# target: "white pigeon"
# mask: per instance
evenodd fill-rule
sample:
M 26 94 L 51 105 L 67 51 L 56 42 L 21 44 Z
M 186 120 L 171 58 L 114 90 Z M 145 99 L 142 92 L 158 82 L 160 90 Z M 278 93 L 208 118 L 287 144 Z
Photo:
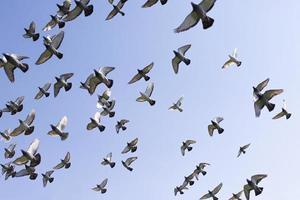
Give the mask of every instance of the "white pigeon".
M 229 67 L 230 66 L 235 64 L 237 67 L 240 67 L 242 63 L 239 59 L 238 61 L 237 54 L 237 48 L 235 48 L 232 54 L 233 55 L 229 55 L 229 60 L 226 61 L 222 67 L 224 69 Z
M 141 102 L 147 102 L 152 106 L 157 102 L 151 98 L 152 93 L 154 88 L 154 83 L 149 83 L 147 87 L 145 92 L 140 92 L 140 94 L 141 96 L 136 99 L 136 101 Z
M 66 128 L 67 122 L 68 120 L 66 116 L 64 116 L 58 123 L 56 126 L 52 125 L 52 124 L 50 125 L 52 130 L 48 132 L 48 135 L 53 136 L 59 136 L 62 141 L 67 139 L 69 135 L 69 133 L 68 132 L 64 132 L 65 126 Z

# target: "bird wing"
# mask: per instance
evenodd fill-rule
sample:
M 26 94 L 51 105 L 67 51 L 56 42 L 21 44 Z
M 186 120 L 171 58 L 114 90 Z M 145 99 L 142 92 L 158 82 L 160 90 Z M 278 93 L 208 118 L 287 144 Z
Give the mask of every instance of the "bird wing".
M 204 0 L 199 4 L 202 9 L 206 12 L 209 12 L 212 8 L 213 7 L 215 2 L 217 1 L 215 0 Z
M 94 116 L 94 119 L 99 123 L 100 122 L 100 118 L 101 116 L 100 112 L 96 112 Z
M 154 62 L 153 62 L 148 65 L 142 70 L 144 74 L 145 73 L 146 74 L 150 72 L 154 65 Z
M 212 196 L 208 193 L 204 195 L 199 199 L 201 200 L 210 198 Z
M 224 120 L 222 117 L 217 117 L 213 120 L 215 120 L 215 122 L 219 123 Z
M 27 150 L 27 153 L 31 155 L 35 155 L 37 152 L 39 147 L 40 141 L 38 139 L 34 139 L 34 141 L 32 142 Z
M 56 82 L 54 85 L 54 97 L 56 97 L 59 93 L 60 89 L 64 86 L 59 82 Z
M 43 86 L 43 89 L 46 91 L 48 91 L 51 86 L 51 83 L 49 82 L 47 83 Z
M 19 171 L 15 174 L 15 177 L 21 177 L 29 175 L 29 171 L 28 173 L 27 169 L 23 169 Z
M 262 101 L 261 100 L 257 100 L 254 104 L 255 114 L 256 117 L 259 117 L 261 112 L 261 108 L 262 109 L 264 105 Z
M 106 100 L 110 100 L 109 99 L 111 95 L 111 90 L 109 89 L 107 89 L 103 92 L 102 97 L 103 98 Z
M 181 98 L 177 101 L 176 105 L 178 106 L 181 106 L 182 104 L 182 102 L 184 97 L 179 97 Z
M 132 164 L 130 163 L 132 163 L 138 158 L 136 157 L 128 157 L 130 158 L 126 159 L 125 164 L 128 166 Z
M 208 132 L 210 136 L 213 136 L 213 132 L 215 129 L 215 127 L 211 124 L 209 125 L 208 126 Z
M 263 179 L 267 177 L 267 175 L 263 174 L 258 174 L 256 175 L 255 175 L 251 177 L 251 181 L 255 183 L 256 184 L 257 184 Z
M 251 143 L 244 145 L 243 148 L 244 150 L 248 148 L 251 144 Z
M 53 167 L 53 169 L 57 169 L 55 170 L 63 168 L 65 165 L 63 162 L 60 162 L 60 163 Z
M 18 127 L 13 130 L 10 134 L 10 136 L 15 137 L 19 135 L 23 132 L 24 132 L 24 127 L 20 125 Z
M 71 78 L 74 74 L 75 73 L 68 73 L 60 75 L 60 79 L 61 78 L 65 80 L 67 80 Z
M 178 73 L 179 69 L 179 65 L 181 61 L 176 55 L 172 60 L 172 66 L 175 73 L 176 75 Z
M 186 155 L 185 154 L 185 148 L 183 144 L 181 147 L 180 146 L 182 156 Z
M 96 76 L 94 76 L 90 79 L 89 84 L 90 88 L 90 92 L 92 95 L 95 91 L 97 87 L 101 82 Z
M 27 163 L 28 161 L 28 160 L 25 156 L 21 156 L 17 158 L 12 162 L 17 165 L 22 165 Z
M 35 118 L 35 110 L 33 109 L 28 115 L 25 121 L 24 121 L 27 125 L 31 125 L 33 122 Z
M 242 152 L 241 149 L 239 149 L 237 157 L 239 157 L 240 156 Z
M 51 43 L 54 48 L 57 49 L 59 48 L 64 38 L 64 31 L 62 31 L 56 35 L 52 38 L 52 43 Z
M 126 146 L 121 153 L 124 154 L 130 151 L 130 149 L 127 144 Z
M 278 119 L 286 115 L 285 114 L 282 110 L 281 112 L 275 115 L 272 119 Z
M 212 192 L 215 196 L 221 189 L 223 184 L 221 183 L 216 187 L 215 186 L 214 190 L 212 190 Z
M 65 162 L 69 162 L 71 157 L 70 156 L 70 152 L 66 152 L 68 153 L 66 154 L 64 160 Z
M 264 93 L 264 95 L 267 100 L 270 100 L 275 96 L 280 94 L 284 91 L 281 89 L 276 89 L 272 90 L 269 90 Z
M 142 75 L 138 73 L 127 83 L 130 84 L 131 84 L 141 79 L 142 77 Z
M 245 185 L 244 185 L 243 189 L 246 199 L 249 200 L 250 198 L 250 191 L 253 189 L 247 184 Z
M 11 64 L 8 64 L 4 66 L 4 70 L 8 78 L 11 82 L 14 82 L 15 81 L 14 72 L 15 68 L 16 70 L 16 66 L 12 66 Z
M 230 65 L 234 64 L 234 62 L 230 59 L 226 61 L 222 67 L 224 69 L 228 68 Z
M 103 180 L 100 185 L 100 189 L 101 187 L 102 189 L 107 185 L 108 179 L 107 178 Z
M 110 153 L 106 155 L 106 159 L 109 161 L 113 160 L 112 159 L 112 152 L 110 152 Z
M 138 141 L 138 138 L 135 138 L 134 140 L 130 142 L 130 145 L 133 146 L 137 145 Z
M 48 171 L 44 174 L 49 177 L 53 174 L 53 172 L 55 171 L 51 170 L 49 171 Z
M 269 78 L 267 78 L 267 79 L 263 81 L 256 86 L 256 88 L 259 92 L 263 90 L 267 85 L 269 81 Z
M 36 26 L 35 22 L 33 21 L 30 23 L 29 30 L 32 34 L 33 33 L 35 32 Z
M 68 120 L 66 116 L 64 116 L 60 121 L 57 126 L 57 128 L 61 131 L 63 131 L 65 128 L 67 124 Z
M 82 8 L 81 8 L 78 6 L 75 7 L 75 8 L 68 13 L 66 17 L 63 18 L 64 23 L 65 22 L 73 20 L 79 16 L 82 12 L 83 11 Z
M 191 45 L 192 44 L 187 44 L 189 45 L 185 45 L 179 48 L 178 51 L 180 54 L 185 55 L 186 51 L 188 51 L 190 49 Z
M 188 145 L 196 143 L 196 141 L 194 140 L 186 140 L 186 144 Z
M 101 67 L 99 70 L 99 72 L 106 76 L 106 75 L 115 69 L 115 67 Z
M 237 58 L 237 48 L 235 48 L 232 54 L 233 57 L 236 58 Z
M 43 29 L 43 31 L 46 31 L 44 32 L 49 31 L 53 28 L 54 28 L 57 23 L 54 19 L 50 18 L 52 19 L 47 23 Z
M 153 82 L 149 84 L 146 89 L 145 93 L 149 98 L 151 96 L 154 88 L 154 83 Z
M 199 22 L 200 18 L 200 17 L 196 12 L 192 11 L 184 20 L 174 31 L 177 33 L 185 31 L 193 27 Z
M 46 49 L 40 56 L 36 62 L 35 64 L 37 65 L 42 64 L 48 60 L 52 57 L 53 53 L 52 53 Z
M 158 2 L 158 0 L 147 0 L 142 6 L 142 8 L 147 8 L 152 6 Z

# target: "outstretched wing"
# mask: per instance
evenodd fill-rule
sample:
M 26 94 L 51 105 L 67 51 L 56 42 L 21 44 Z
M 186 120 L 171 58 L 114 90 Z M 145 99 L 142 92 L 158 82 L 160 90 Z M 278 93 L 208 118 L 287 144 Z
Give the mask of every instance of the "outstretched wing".
M 193 27 L 199 22 L 200 18 L 196 12 L 192 11 L 184 20 L 174 31 L 174 32 L 179 33 L 187 30 Z

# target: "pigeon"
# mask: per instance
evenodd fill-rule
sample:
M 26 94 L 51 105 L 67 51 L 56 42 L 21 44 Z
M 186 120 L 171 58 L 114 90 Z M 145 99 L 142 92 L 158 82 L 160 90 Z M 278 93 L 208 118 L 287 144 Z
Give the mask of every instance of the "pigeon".
M 35 41 L 39 39 L 40 34 L 38 33 L 36 33 L 36 25 L 34 21 L 32 21 L 29 26 L 29 29 L 24 28 L 24 29 L 26 33 L 24 34 L 23 35 L 24 38 L 32 38 L 33 41 Z
M 4 130 L 2 133 L 0 130 L 0 134 L 1 136 L 4 141 L 9 142 L 11 138 L 10 136 L 11 130 L 9 129 Z
M 218 197 L 217 199 L 216 195 L 220 190 L 221 189 L 223 184 L 221 182 L 219 185 L 215 187 L 212 191 L 209 190 L 207 194 L 203 195 L 200 199 L 200 200 L 204 199 L 213 198 L 213 200 L 218 200 Z
M 0 58 L 0 68 L 4 67 L 3 68 L 4 70 L 8 79 L 9 79 L 9 81 L 13 83 L 15 81 L 14 72 L 15 68 L 16 70 L 16 66 L 14 66 L 10 63 L 7 61 L 5 57 L 1 57 L 3 58 Z
M 34 139 L 34 141 L 32 142 L 27 150 L 28 151 L 21 150 L 21 151 L 23 155 L 18 158 L 12 162 L 17 165 L 22 165 L 27 164 L 30 160 L 30 167 L 34 167 L 40 164 L 41 160 L 41 155 L 38 153 L 37 153 L 39 146 L 40 141 L 38 139 Z
M 107 189 L 105 187 L 107 184 L 108 180 L 106 177 L 106 179 L 101 182 L 102 183 L 95 185 L 97 186 L 91 189 L 98 192 L 100 191 L 102 194 L 106 193 Z
M 71 78 L 74 74 L 72 73 L 65 73 L 67 74 L 63 74 L 58 77 L 55 77 L 56 81 L 56 83 L 54 85 L 54 97 L 58 97 L 57 96 L 59 93 L 61 88 L 64 88 L 66 92 L 70 90 L 72 87 L 72 83 L 67 82 L 67 80 Z
M 123 166 L 130 171 L 133 171 L 133 168 L 129 166 L 133 163 L 131 162 L 133 162 L 138 158 L 136 157 L 130 157 L 125 160 L 127 161 L 122 161 Z
M 143 102 L 147 101 L 151 106 L 155 105 L 156 101 L 150 98 L 152 94 L 154 87 L 154 83 L 149 83 L 147 87 L 145 92 L 143 93 L 144 92 L 140 92 L 141 97 L 140 95 L 136 100 L 138 102 Z
M 103 110 L 100 114 L 102 115 L 100 116 L 107 116 L 107 114 L 110 118 L 115 116 L 115 111 L 113 111 L 115 104 L 115 100 L 113 100 L 110 102 L 110 106 L 109 107 L 103 106 Z
M 113 7 L 113 9 L 108 15 L 106 18 L 106 20 L 110 20 L 111 19 L 116 15 L 119 13 L 123 16 L 125 16 L 125 13 L 121 11 L 121 10 L 126 2 L 128 1 L 126 0 L 120 0 L 117 5 L 115 5 L 113 4 L 113 0 L 111 1 L 109 1 Z
M 236 157 L 239 157 L 242 153 L 245 154 L 246 153 L 246 149 L 250 146 L 250 142 L 249 144 L 243 146 L 239 148 L 238 156 Z
M 0 164 L 2 168 L 2 175 L 6 174 L 5 175 L 5 179 L 6 181 L 9 177 L 13 177 L 11 178 L 15 177 L 16 173 L 15 170 L 15 166 L 11 164 L 11 162 L 8 163 L 4 165 L 2 164 Z
M 181 149 L 181 153 L 184 157 L 185 153 L 185 149 L 186 150 L 190 151 L 194 148 L 189 145 L 193 144 L 197 142 L 193 140 L 187 140 L 184 142 L 182 142 L 182 145 L 180 149 Z
M 118 134 L 121 128 L 122 131 L 124 131 L 128 128 L 124 125 L 127 123 L 129 123 L 129 120 L 125 119 L 123 119 L 121 120 L 116 122 L 118 123 L 115 125 L 116 131 Z
M 59 136 L 62 141 L 66 140 L 68 138 L 69 134 L 68 132 L 64 132 L 65 126 L 66 128 L 67 122 L 68 120 L 66 116 L 64 116 L 59 122 L 56 126 L 52 125 L 52 124 L 50 125 L 52 130 L 48 132 L 48 135 L 53 136 Z
M 187 190 L 189 189 L 185 186 L 187 185 L 179 185 L 181 186 L 176 186 L 174 189 L 174 195 L 176 196 L 178 192 L 182 195 L 183 193 L 184 195 L 184 191 L 182 190 Z
M 60 46 L 63 40 L 64 36 L 64 31 L 62 31 L 56 35 L 51 36 L 53 37 L 47 36 L 48 37 L 43 37 L 44 39 L 44 45 L 46 49 L 40 56 L 36 62 L 35 64 L 38 65 L 45 63 L 48 60 L 53 56 L 53 54 L 60 59 L 62 59 L 63 55 L 62 53 L 57 50 Z
M 70 10 L 71 4 L 71 0 L 64 0 L 63 4 L 62 5 L 56 4 L 59 10 L 57 11 L 57 15 L 61 17 L 61 18 L 68 14 Z
M 35 169 L 36 168 L 25 165 L 25 169 L 19 170 L 21 171 L 16 172 L 14 177 L 18 177 L 29 176 L 30 181 L 31 180 L 35 180 L 37 178 L 38 174 L 36 172 L 35 174 Z
M 198 176 L 199 176 L 200 173 L 204 176 L 208 173 L 205 171 L 204 170 L 205 167 L 211 164 L 207 163 L 200 163 L 200 164 L 195 167 L 197 168 L 193 171 L 194 177 L 197 179 L 195 180 L 199 180 Z
M 108 73 L 109 73 L 115 69 L 114 67 L 102 67 L 97 71 L 98 70 L 94 70 L 95 76 L 93 76 L 90 80 L 88 85 L 90 86 L 90 93 L 94 94 L 93 93 L 95 92 L 96 88 L 99 84 L 103 83 L 108 87 L 106 88 L 111 88 L 113 85 L 113 80 L 106 77 Z
M 269 102 L 273 97 L 278 95 L 282 93 L 283 91 L 283 89 L 274 89 L 265 91 L 263 94 L 261 92 L 263 89 L 268 83 L 269 79 L 267 79 L 261 83 L 256 87 L 253 87 L 253 92 L 255 99 L 254 106 L 255 112 L 255 116 L 258 117 L 259 117 L 262 109 L 266 106 L 270 113 L 275 108 L 275 104 Z
M 10 144 L 9 147 L 4 149 L 5 150 L 4 155 L 5 159 L 12 158 L 13 158 L 15 154 L 15 150 L 16 144 Z
M 67 169 L 71 166 L 70 158 L 70 154 L 68 151 L 67 153 L 64 158 L 65 159 L 61 159 L 61 162 L 55 166 L 52 168 L 56 170 L 63 168 L 64 166 L 64 168 Z
M 173 104 L 170 108 L 169 106 L 169 110 L 178 110 L 179 112 L 183 112 L 183 109 L 181 107 L 183 99 L 183 97 L 179 97 L 181 98 L 175 103 L 173 103 Z
M 230 66 L 235 64 L 236 65 L 238 66 L 236 67 L 240 67 L 242 63 L 242 62 L 237 59 L 237 48 L 235 48 L 232 54 L 233 55 L 229 55 L 229 60 L 226 61 L 222 67 L 224 69 L 229 67 Z
M 29 65 L 25 63 L 21 62 L 22 60 L 30 58 L 26 56 L 23 56 L 15 54 L 3 53 L 3 55 L 7 62 L 11 64 L 11 65 L 16 67 L 20 69 L 21 69 L 22 73 L 23 71 L 24 73 L 28 71 L 29 67 Z
M 180 25 L 180 26 L 175 29 L 174 32 L 177 33 L 183 32 L 188 30 L 193 27 L 197 25 L 200 20 L 202 21 L 203 29 L 207 29 L 211 27 L 213 25 L 214 21 L 214 19 L 207 16 L 207 14 L 213 7 L 216 1 L 217 0 L 202 0 L 201 3 L 197 4 L 191 2 L 191 4 L 193 8 L 192 12 L 188 15 Z
M 142 8 L 147 8 L 151 7 L 156 4 L 159 0 L 148 0 L 143 4 Z M 161 5 L 165 5 L 166 4 L 168 0 L 160 0 Z
M 76 5 L 74 9 L 68 12 L 68 13 L 63 19 L 63 21 L 68 22 L 66 21 L 71 21 L 78 17 L 83 11 L 86 17 L 92 14 L 93 12 L 93 5 L 88 5 L 90 1 L 91 0 L 75 0 L 75 3 Z
M 50 82 L 46 83 L 43 87 L 38 87 L 39 91 L 36 95 L 35 98 L 37 100 L 41 99 L 43 96 L 48 97 L 49 97 L 50 93 L 47 91 L 50 89 L 51 85 L 51 83 Z
M 272 119 L 278 119 L 285 116 L 287 120 L 288 119 L 290 118 L 292 114 L 288 112 L 286 108 L 286 104 L 284 100 L 284 105 L 281 111 L 282 112 L 280 112 L 273 117 Z
M 101 125 L 100 123 L 100 119 L 101 115 L 100 112 L 96 112 L 94 116 L 94 118 L 90 118 L 90 121 L 92 122 L 88 123 L 87 128 L 87 130 L 93 130 L 94 128 L 98 128 L 100 132 L 103 132 L 105 130 L 105 126 Z
M 231 198 L 228 200 L 243 200 L 240 198 L 243 192 L 243 190 L 235 194 L 233 193 Z
M 224 131 L 224 129 L 219 126 L 219 123 L 224 120 L 223 119 L 222 117 L 217 117 L 213 120 L 212 120 L 210 125 L 208 125 L 208 131 L 210 136 L 213 136 L 213 133 L 215 129 L 217 129 L 219 134 L 222 134 Z
M 43 31 L 46 31 L 44 32 L 52 30 L 57 24 L 59 28 L 63 28 L 65 26 L 65 22 L 63 21 L 62 20 L 60 15 L 50 15 L 51 19 L 45 26 L 43 29 Z
M 189 185 L 191 186 L 194 185 L 194 180 L 193 182 L 194 174 L 193 172 L 191 175 L 190 173 L 190 175 L 186 177 L 185 175 L 184 179 L 185 179 L 182 185 L 186 186 Z
M 43 178 L 43 187 L 47 187 L 46 186 L 48 182 L 51 183 L 54 181 L 54 178 L 50 176 L 52 175 L 54 171 L 53 170 L 49 170 L 51 171 L 48 171 L 44 174 L 42 174 Z
M 135 139 L 128 143 L 127 144 L 126 146 L 121 153 L 124 154 L 129 152 L 130 150 L 133 154 L 137 149 L 138 138 L 135 138 Z
M 0 112 L 0 117 L 1 117 L 3 112 L 9 112 L 12 114 L 10 115 L 15 115 L 17 113 L 22 111 L 23 109 L 23 102 L 25 97 L 23 96 L 18 97 L 15 101 L 10 101 L 6 104 L 6 108 L 2 109 Z
M 174 50 L 173 52 L 175 55 L 173 59 L 172 58 L 172 63 L 173 69 L 176 75 L 178 73 L 179 69 L 179 65 L 182 61 L 183 62 L 187 65 L 189 65 L 191 62 L 191 60 L 185 57 L 185 53 L 190 49 L 191 45 L 192 44 L 187 44 L 189 45 L 185 45 L 177 49 L 179 50 L 177 51 Z
M 116 163 L 112 161 L 112 153 L 109 153 L 104 159 L 103 157 L 103 161 L 100 163 L 105 166 L 106 165 L 108 165 L 112 168 L 114 168 L 115 164 Z
M 35 118 L 35 110 L 32 110 L 27 116 L 25 120 L 23 121 L 19 119 L 19 123 L 21 124 L 10 133 L 10 136 L 15 137 L 23 133 L 23 131 L 25 135 L 29 135 L 33 133 L 34 129 L 34 125 L 33 127 L 32 124 Z
M 103 93 L 102 95 L 98 95 L 98 100 L 96 106 L 99 109 L 105 107 L 103 106 L 110 107 L 112 102 L 113 101 L 109 101 L 109 99 L 111 95 L 111 91 L 110 89 L 106 89 Z
M 154 65 L 153 61 L 152 63 L 151 63 L 141 70 L 140 69 L 136 70 L 139 72 L 127 83 L 130 84 L 134 83 L 136 82 L 142 78 L 144 78 L 145 81 L 147 81 L 151 78 L 150 77 L 146 75 L 150 72 Z
M 92 92 L 91 94 L 90 87 L 89 83 L 91 78 L 95 76 L 94 75 L 93 73 L 91 74 L 90 74 L 84 83 L 82 82 L 79 83 L 81 84 L 80 88 L 88 91 L 90 95 L 94 94 Z
M 263 174 L 256 174 L 258 175 L 253 175 L 251 178 L 251 180 L 247 179 L 247 183 L 248 184 L 244 185 L 244 193 L 247 200 L 251 199 L 250 198 L 250 193 L 253 189 L 255 193 L 255 196 L 257 196 L 261 194 L 263 190 L 263 187 L 259 187 L 258 184 L 261 180 L 267 177 L 267 175 Z

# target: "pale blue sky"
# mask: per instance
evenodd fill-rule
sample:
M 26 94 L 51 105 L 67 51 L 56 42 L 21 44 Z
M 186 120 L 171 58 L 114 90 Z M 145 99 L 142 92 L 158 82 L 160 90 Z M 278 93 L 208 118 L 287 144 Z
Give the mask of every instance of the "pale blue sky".
M 94 13 L 89 17 L 80 16 L 76 20 L 66 24 L 65 37 L 60 49 L 64 54 L 64 59 L 53 58 L 41 66 L 33 65 L 44 48 L 41 39 L 36 42 L 22 38 L 23 28 L 28 26 L 33 19 L 36 23 L 39 32 L 57 10 L 55 4 L 63 1 L 11 0 L 1 4 L 2 8 L 0 14 L 2 28 L 0 40 L 1 52 L 17 53 L 29 56 L 30 69 L 26 74 L 16 71 L 16 82 L 12 84 L 8 81 L 2 68 L 0 72 L 1 97 L 0 105 L 4 106 L 6 101 L 25 95 L 24 111 L 14 116 L 4 114 L 0 121 L 0 129 L 15 128 L 18 124 L 18 119 L 24 119 L 33 107 L 36 111 L 35 130 L 31 136 L 20 135 L 12 141 L 17 143 L 17 154 L 29 145 L 34 138 L 41 139 L 40 150 L 43 162 L 37 168 L 38 172 L 43 173 L 53 167 L 67 151 L 71 152 L 72 167 L 68 170 L 59 170 L 54 173 L 55 181 L 43 189 L 40 175 L 35 182 L 25 178 L 16 178 L 5 181 L 3 176 L 0 181 L 0 195 L 2 199 L 43 199 L 47 200 L 66 199 L 78 200 L 107 199 L 198 199 L 207 191 L 223 181 L 223 187 L 219 195 L 220 199 L 228 199 L 233 192 L 238 192 L 250 176 L 256 173 L 265 173 L 270 176 L 261 183 L 264 188 L 263 194 L 254 199 L 291 199 L 300 195 L 298 188 L 299 170 L 300 166 L 298 156 L 300 141 L 298 130 L 299 96 L 299 74 L 300 30 L 298 24 L 300 5 L 297 0 L 260 1 L 246 0 L 218 0 L 209 15 L 215 19 L 213 27 L 204 31 L 200 25 L 184 33 L 176 34 L 173 31 L 191 10 L 190 1 L 169 1 L 165 6 L 157 5 L 148 9 L 141 9 L 142 1 L 128 1 L 124 7 L 125 17 L 119 15 L 108 22 L 104 20 L 112 8 L 107 1 L 91 1 L 94 6 Z M 112 95 L 116 102 L 116 117 L 103 119 L 106 130 L 101 134 L 96 130 L 90 132 L 86 131 L 86 125 L 97 110 L 96 105 L 97 95 L 89 96 L 86 91 L 79 89 L 79 82 L 84 80 L 92 71 L 101 66 L 113 66 L 117 68 L 109 76 L 114 79 Z M 273 114 L 263 110 L 261 117 L 256 119 L 254 115 L 252 91 L 252 87 L 268 77 L 270 80 L 268 88 L 284 88 L 284 93 L 273 100 L 277 105 Z M 74 72 L 72 91 L 67 93 L 61 92 L 57 98 L 53 98 L 53 87 L 51 97 L 36 102 L 33 98 L 38 88 L 48 81 L 55 82 L 54 77 L 67 72 Z M 140 91 L 144 91 L 148 83 L 141 81 L 132 85 L 127 84 L 138 68 L 141 68 L 152 62 L 156 63 L 150 76 L 155 85 L 153 97 L 158 102 L 153 107 L 135 101 Z M 189 174 L 200 161 L 212 163 L 207 169 L 208 174 L 182 195 L 174 197 L 173 188 L 182 183 L 184 176 Z M 186 55 L 193 61 L 188 67 L 181 65 L 178 76 L 174 74 L 171 64 L 174 49 L 189 43 L 193 45 Z M 69 138 L 63 142 L 47 135 L 51 123 L 57 123 L 64 115 L 68 116 L 69 122 L 66 129 L 70 134 Z M 207 125 L 214 116 L 224 116 L 223 125 L 225 132 L 212 138 L 207 134 Z M 243 63 L 240 68 L 233 67 L 222 71 L 221 67 L 235 46 Z M 294 113 L 290 120 L 281 119 L 276 121 L 270 120 L 281 108 L 283 98 L 287 101 L 289 111 Z M 139 137 L 138 151 L 134 154 L 120 155 L 124 145 L 135 137 Z M 182 158 L 180 151 L 181 141 L 194 138 L 197 142 L 192 151 Z M 167 111 L 168 107 L 183 94 L 185 98 L 183 103 L 184 113 Z M 92 191 L 91 187 L 108 177 L 108 192 L 104 195 Z M 129 118 L 128 130 L 117 135 L 114 128 L 116 121 L 122 118 Z M 113 157 L 117 164 L 114 169 L 100 165 L 101 160 L 109 152 L 113 152 Z M 134 171 L 130 174 L 120 162 L 130 156 L 138 156 L 138 160 L 133 163 Z M 239 146 L 252 142 L 246 155 L 236 159 Z M 55 34 L 60 31 L 56 28 L 47 34 Z M 97 88 L 97 93 L 102 93 L 104 86 Z M 9 145 L 1 142 L 1 149 Z M 1 163 L 6 162 L 2 156 Z

